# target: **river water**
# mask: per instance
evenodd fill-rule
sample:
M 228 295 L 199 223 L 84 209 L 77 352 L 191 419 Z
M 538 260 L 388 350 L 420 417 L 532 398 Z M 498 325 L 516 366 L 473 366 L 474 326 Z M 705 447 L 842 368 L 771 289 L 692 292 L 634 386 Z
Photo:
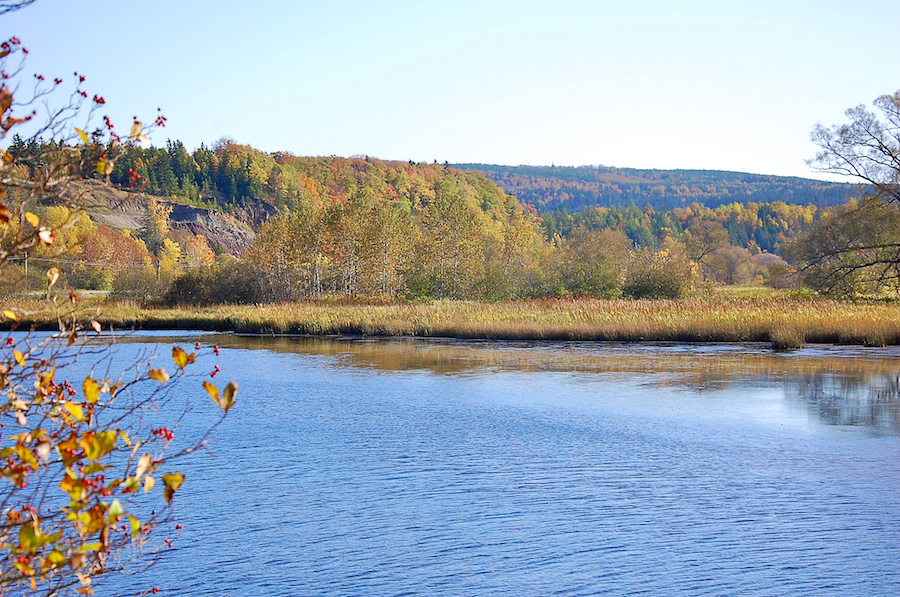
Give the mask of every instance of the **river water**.
M 324 340 L 160 333 L 134 336 L 118 349 L 126 353 L 158 343 L 164 364 L 175 341 L 188 349 L 196 341 L 221 346 L 216 381 L 238 380 L 238 403 L 215 433 L 211 451 L 181 465 L 188 478 L 176 497 L 176 515 L 185 528 L 168 554 L 141 576 L 112 580 L 97 587 L 100 595 L 158 586 L 162 596 L 622 595 L 900 595 L 900 351 L 825 346 L 778 354 L 763 346 L 675 346 L 571 343 L 505 343 L 426 340 Z

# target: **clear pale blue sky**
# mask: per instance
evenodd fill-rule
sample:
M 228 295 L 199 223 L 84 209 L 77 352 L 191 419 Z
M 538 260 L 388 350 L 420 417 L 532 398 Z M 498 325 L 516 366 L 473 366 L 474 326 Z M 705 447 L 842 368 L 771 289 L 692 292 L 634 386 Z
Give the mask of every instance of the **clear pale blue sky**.
M 133 115 L 150 118 L 161 106 L 170 124 L 153 135 L 155 145 L 177 137 L 190 149 L 226 136 L 266 151 L 284 150 L 300 155 L 368 155 L 388 159 L 511 164 L 606 165 L 621 167 L 715 169 L 816 177 L 803 162 L 816 152 L 808 137 L 813 124 L 842 122 L 844 109 L 900 89 L 900 0 L 695 2 L 509 1 L 341 1 L 39 0 L 34 5 L 0 18 L 4 38 L 17 34 L 31 51 L 27 71 L 71 80 L 75 69 L 88 77 L 86 90 L 105 96 L 109 115 L 125 130 Z

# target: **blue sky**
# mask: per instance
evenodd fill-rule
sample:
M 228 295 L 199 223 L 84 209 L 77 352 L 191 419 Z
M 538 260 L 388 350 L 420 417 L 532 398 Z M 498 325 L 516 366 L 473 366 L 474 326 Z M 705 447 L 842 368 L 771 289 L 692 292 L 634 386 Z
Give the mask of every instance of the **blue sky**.
M 418 1 L 241 2 L 180 0 L 38 0 L 34 5 L 0 18 L 1 35 L 20 37 L 30 52 L 27 71 L 71 81 L 74 70 L 87 76 L 86 90 L 105 96 L 109 115 L 125 130 L 134 114 L 148 119 L 161 107 L 170 124 L 153 135 L 155 145 L 177 137 L 190 149 L 226 136 L 266 151 L 289 151 L 298 155 L 368 155 L 388 159 L 511 164 L 604 165 L 621 167 L 711 169 L 816 177 L 803 162 L 816 152 L 808 137 L 813 124 L 843 122 L 843 110 L 900 88 L 900 37 L 890 32 L 900 20 L 900 3 L 895 0 L 737 2 Z

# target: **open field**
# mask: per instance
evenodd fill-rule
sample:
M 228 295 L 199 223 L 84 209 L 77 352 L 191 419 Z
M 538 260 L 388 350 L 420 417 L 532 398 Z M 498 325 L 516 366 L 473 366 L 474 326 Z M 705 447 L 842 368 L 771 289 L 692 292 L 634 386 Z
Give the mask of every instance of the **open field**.
M 466 339 L 505 339 L 708 342 L 772 342 L 776 347 L 789 348 L 811 343 L 882 345 L 900 344 L 900 303 L 870 301 L 842 301 L 774 295 L 741 297 L 721 295 L 682 300 L 543 300 L 490 303 L 469 301 L 442 301 L 377 305 L 317 302 L 172 308 L 145 308 L 131 302 L 106 302 L 92 298 L 78 301 L 75 313 L 79 320 L 96 319 L 104 328 L 133 329 L 197 329 L 269 334 L 404 336 L 452 337 Z M 21 301 L 13 306 L 22 327 L 54 328 L 57 314 L 40 301 Z M 60 312 L 68 313 L 70 302 Z

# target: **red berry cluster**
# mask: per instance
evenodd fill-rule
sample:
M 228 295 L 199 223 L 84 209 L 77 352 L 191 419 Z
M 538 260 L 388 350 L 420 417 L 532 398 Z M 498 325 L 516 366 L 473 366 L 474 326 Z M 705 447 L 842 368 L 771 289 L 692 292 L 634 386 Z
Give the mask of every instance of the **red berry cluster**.
M 174 437 L 174 433 L 166 427 L 155 429 L 151 431 L 152 434 L 167 441 L 171 441 Z

